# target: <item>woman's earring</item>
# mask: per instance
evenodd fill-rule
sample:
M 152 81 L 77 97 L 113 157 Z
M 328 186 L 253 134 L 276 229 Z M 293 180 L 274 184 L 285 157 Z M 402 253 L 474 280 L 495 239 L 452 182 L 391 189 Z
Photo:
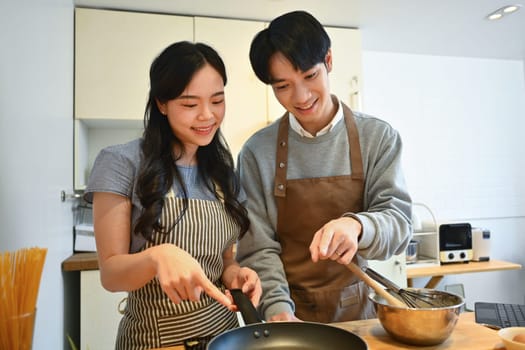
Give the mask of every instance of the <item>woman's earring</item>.
M 163 115 L 165 116 L 167 115 L 166 106 L 166 105 L 167 104 L 159 102 L 157 99 L 155 100 L 157 107 L 158 111 Z

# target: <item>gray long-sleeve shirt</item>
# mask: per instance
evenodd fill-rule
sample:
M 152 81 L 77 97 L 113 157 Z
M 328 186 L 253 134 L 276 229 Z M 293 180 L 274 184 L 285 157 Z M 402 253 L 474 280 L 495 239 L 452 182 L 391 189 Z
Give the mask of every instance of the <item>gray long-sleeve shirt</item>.
M 411 236 L 411 201 L 401 167 L 401 155 L 402 143 L 399 134 L 386 122 L 373 117 L 354 112 L 359 135 L 365 176 L 364 202 L 364 211 L 359 213 L 340 213 L 357 218 L 362 223 L 362 235 L 359 242 L 358 254 L 367 259 L 387 259 L 393 255 L 402 253 L 407 246 Z M 238 164 L 242 185 L 247 194 L 247 207 L 251 223 L 250 229 L 238 243 L 237 258 L 242 266 L 248 266 L 256 270 L 260 276 L 263 288 L 263 294 L 259 308 L 266 319 L 285 311 L 292 313 L 295 308 L 289 294 L 289 288 L 280 256 L 281 248 L 276 236 L 277 222 L 277 206 L 273 195 L 275 168 L 276 146 L 279 120 L 255 133 L 246 143 L 239 154 Z M 345 123 L 341 120 L 326 134 L 313 138 L 302 137 L 290 129 L 288 145 L 288 164 L 287 179 L 293 179 L 332 176 L 350 174 L 348 138 Z

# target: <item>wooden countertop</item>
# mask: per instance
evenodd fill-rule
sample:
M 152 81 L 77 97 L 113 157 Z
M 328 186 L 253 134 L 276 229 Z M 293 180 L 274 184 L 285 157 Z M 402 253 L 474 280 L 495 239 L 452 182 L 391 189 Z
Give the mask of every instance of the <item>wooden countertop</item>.
M 68 258 L 62 262 L 62 271 L 73 271 L 94 270 L 98 270 L 98 262 L 97 253 L 75 253 Z
M 474 312 L 465 312 L 460 315 L 459 320 L 450 337 L 444 343 L 434 346 L 425 346 L 424 350 L 439 350 L 450 349 L 473 350 L 503 350 L 505 349 L 497 333 L 497 331 L 475 323 L 474 316 Z M 362 337 L 367 343 L 370 350 L 418 349 L 422 349 L 424 347 L 405 345 L 394 340 L 385 332 L 378 319 L 339 323 L 334 325 L 350 331 Z
M 438 346 L 425 347 L 425 350 L 440 350 L 451 349 L 474 350 L 504 350 L 496 331 L 474 323 L 474 312 L 466 312 L 461 314 L 457 325 L 449 339 Z M 471 262 L 463 264 L 453 264 L 412 268 L 407 269 L 407 278 L 426 277 L 438 277 L 450 274 L 520 269 L 522 265 L 498 260 L 491 260 L 487 262 Z M 350 331 L 362 337 L 367 343 L 370 350 L 420 349 L 420 347 L 405 345 L 395 341 L 386 333 L 377 319 L 338 323 L 333 325 Z M 62 270 L 67 271 L 73 271 L 94 270 L 98 269 L 97 253 L 77 253 L 62 262 Z M 176 350 L 184 350 L 183 346 L 176 346 L 163 349 Z
M 475 323 L 473 312 L 466 312 L 461 314 L 459 320 L 450 337 L 444 343 L 434 346 L 427 346 L 423 348 L 426 350 L 455 350 L 459 349 L 464 350 L 506 350 L 501 342 L 496 330 L 490 329 Z M 407 345 L 398 342 L 392 339 L 385 331 L 377 319 L 355 321 L 339 323 L 334 323 L 333 325 L 347 330 L 362 337 L 368 345 L 368 350 L 385 350 L 408 349 L 421 349 L 424 347 Z M 163 350 L 184 350 L 184 346 L 172 346 L 174 347 L 163 348 Z

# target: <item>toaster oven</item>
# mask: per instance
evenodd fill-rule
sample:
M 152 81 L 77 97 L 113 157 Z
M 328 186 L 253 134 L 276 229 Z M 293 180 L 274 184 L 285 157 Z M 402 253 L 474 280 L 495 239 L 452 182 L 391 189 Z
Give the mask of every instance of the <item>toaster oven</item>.
M 448 224 L 443 224 L 439 225 L 440 263 L 468 262 L 473 259 L 472 238 L 472 229 L 469 223 L 453 223 Z

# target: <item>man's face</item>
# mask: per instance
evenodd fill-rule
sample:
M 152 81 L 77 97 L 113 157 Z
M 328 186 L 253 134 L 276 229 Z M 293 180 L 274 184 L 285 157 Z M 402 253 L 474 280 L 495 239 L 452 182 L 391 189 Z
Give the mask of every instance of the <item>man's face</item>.
M 332 119 L 334 107 L 330 94 L 328 74 L 331 70 L 332 64 L 330 51 L 328 51 L 324 63 L 318 63 L 306 71 L 302 71 L 296 70 L 287 58 L 279 52 L 273 55 L 269 62 L 269 70 L 272 81 L 272 86 L 275 96 L 283 107 L 288 111 L 293 114 L 305 129 L 320 129 Z

